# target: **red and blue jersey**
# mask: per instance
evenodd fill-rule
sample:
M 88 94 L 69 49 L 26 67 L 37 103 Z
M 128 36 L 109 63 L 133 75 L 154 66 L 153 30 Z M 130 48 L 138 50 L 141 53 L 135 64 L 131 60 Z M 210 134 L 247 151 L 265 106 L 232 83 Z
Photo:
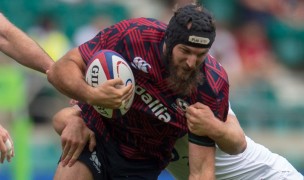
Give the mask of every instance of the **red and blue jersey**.
M 122 21 L 101 31 L 91 40 L 79 46 L 82 57 L 87 64 L 94 53 L 104 49 L 109 49 L 117 52 L 123 56 L 128 62 L 132 69 L 135 79 L 135 97 L 131 109 L 122 117 L 115 119 L 109 119 L 105 118 L 96 112 L 92 106 L 85 104 L 81 105 L 83 117 L 89 127 L 95 131 L 96 136 L 102 137 L 107 140 L 112 140 L 117 143 L 122 154 L 126 157 L 132 159 L 148 159 L 157 160 L 161 169 L 165 167 L 169 162 L 171 158 L 171 153 L 177 139 L 183 136 L 188 132 L 186 119 L 184 115 L 186 107 L 197 102 L 200 102 L 209 106 L 216 116 L 224 122 L 228 111 L 228 104 L 229 86 L 226 72 L 222 67 L 213 57 L 208 55 L 201 68 L 202 78 L 204 78 L 204 83 L 200 84 L 197 90 L 189 96 L 180 96 L 167 87 L 165 80 L 168 74 L 167 65 L 162 59 L 164 36 L 167 25 L 155 19 L 143 18 L 138 18 Z

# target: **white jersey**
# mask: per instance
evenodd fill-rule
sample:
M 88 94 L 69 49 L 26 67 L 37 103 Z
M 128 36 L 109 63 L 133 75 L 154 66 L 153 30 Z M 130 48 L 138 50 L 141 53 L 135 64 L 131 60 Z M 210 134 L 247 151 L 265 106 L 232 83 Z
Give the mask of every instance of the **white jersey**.
M 216 152 L 215 162 L 216 168 L 216 178 L 219 180 L 226 180 L 230 179 L 237 180 L 299 180 L 304 180 L 303 176 L 283 157 L 277 154 L 273 153 L 267 148 L 261 145 L 256 143 L 248 137 L 246 136 L 247 147 L 244 152 L 237 155 L 231 155 L 227 154 L 222 151 L 217 147 Z M 232 110 L 229 103 L 229 110 L 228 114 L 236 116 Z
M 282 180 L 304 180 L 303 176 L 283 157 L 277 154 L 273 153 L 265 147 L 261 145 L 256 143 L 248 137 L 246 137 L 247 147 L 244 152 L 237 155 L 229 155 L 225 153 L 218 148 L 216 150 L 216 163 L 215 161 L 216 169 L 216 179 L 219 180 Z

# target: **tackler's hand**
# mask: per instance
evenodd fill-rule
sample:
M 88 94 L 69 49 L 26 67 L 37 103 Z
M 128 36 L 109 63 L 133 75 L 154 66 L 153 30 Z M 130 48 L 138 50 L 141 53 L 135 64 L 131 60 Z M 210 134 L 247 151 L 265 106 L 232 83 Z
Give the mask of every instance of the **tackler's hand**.
M 89 149 L 92 153 L 96 145 L 96 141 L 94 132 L 88 128 L 81 118 L 80 117 L 77 119 L 71 120 L 66 126 L 62 132 L 61 136 L 62 146 L 63 153 L 62 154 L 61 161 L 63 166 L 72 166 L 76 161 L 86 145 L 89 143 Z
M 14 147 L 13 142 L 7 130 L 0 125 L 0 148 L 1 154 L 0 159 L 0 163 L 4 163 L 4 161 L 6 158 L 8 162 L 10 162 L 12 157 L 14 157 Z

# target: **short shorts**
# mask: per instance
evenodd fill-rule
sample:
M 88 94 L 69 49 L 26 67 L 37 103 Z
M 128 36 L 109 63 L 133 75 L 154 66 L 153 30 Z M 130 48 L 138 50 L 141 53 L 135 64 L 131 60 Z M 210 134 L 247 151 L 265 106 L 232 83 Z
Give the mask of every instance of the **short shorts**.
M 128 159 L 121 155 L 117 147 L 114 143 L 97 140 L 97 144 L 98 144 L 93 152 L 89 151 L 88 147 L 85 147 L 82 153 L 79 157 L 78 160 L 83 163 L 89 168 L 95 180 L 121 180 L 125 179 L 140 180 L 157 180 L 159 175 L 161 172 L 156 162 L 157 161 L 145 160 Z

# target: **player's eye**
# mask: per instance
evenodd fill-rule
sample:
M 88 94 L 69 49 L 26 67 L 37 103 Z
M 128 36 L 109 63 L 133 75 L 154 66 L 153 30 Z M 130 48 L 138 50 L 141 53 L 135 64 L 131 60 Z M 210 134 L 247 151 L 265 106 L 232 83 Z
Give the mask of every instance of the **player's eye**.
M 190 50 L 189 50 L 185 48 L 180 48 L 181 52 L 185 54 L 190 54 Z

